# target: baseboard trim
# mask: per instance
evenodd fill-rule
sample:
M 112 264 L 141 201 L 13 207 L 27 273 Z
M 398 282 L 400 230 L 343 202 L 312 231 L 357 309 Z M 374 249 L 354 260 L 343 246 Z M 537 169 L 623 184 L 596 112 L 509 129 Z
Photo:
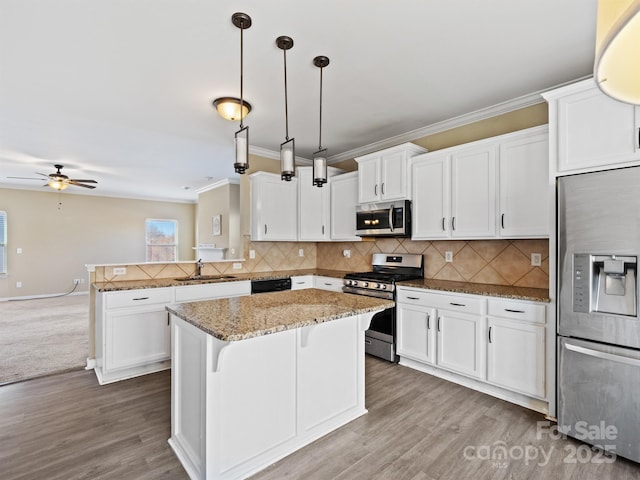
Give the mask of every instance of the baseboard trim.
M 57 293 L 37 295 L 22 296 L 16 297 L 8 297 L 0 298 L 0 302 L 7 301 L 17 301 L 37 299 L 54 298 L 60 297 L 67 296 L 88 295 L 89 291 L 82 291 L 78 292 L 67 293 L 65 292 L 61 293 Z

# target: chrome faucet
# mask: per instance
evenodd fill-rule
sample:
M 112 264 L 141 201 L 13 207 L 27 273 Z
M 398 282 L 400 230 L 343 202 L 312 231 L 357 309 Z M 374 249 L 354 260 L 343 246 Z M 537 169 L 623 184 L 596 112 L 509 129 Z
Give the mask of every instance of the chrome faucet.
M 196 270 L 195 277 L 200 277 L 201 275 L 201 271 L 205 264 L 200 257 L 196 263 Z

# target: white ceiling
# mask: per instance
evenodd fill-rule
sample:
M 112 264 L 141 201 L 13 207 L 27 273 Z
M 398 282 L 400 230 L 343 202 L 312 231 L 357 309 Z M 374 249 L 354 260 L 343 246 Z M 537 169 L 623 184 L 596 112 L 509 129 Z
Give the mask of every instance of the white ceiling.
M 283 55 L 274 43 L 278 35 L 292 36 L 295 46 L 286 53 L 289 97 L 289 134 L 296 139 L 297 155 L 309 159 L 318 146 L 319 69 L 311 63 L 316 55 L 327 55 L 332 63 L 324 69 L 323 142 L 333 159 L 348 158 L 351 150 L 589 75 L 593 60 L 596 0 L 327 0 L 323 1 L 277 0 L 1 0 L 0 5 L 0 187 L 42 189 L 40 181 L 11 179 L 7 176 L 36 177 L 33 172 L 52 173 L 54 162 L 65 165 L 63 172 L 74 178 L 95 178 L 99 183 L 94 192 L 73 186 L 64 192 L 191 201 L 197 198 L 196 190 L 221 178 L 233 177 L 233 135 L 239 125 L 219 118 L 210 102 L 219 96 L 239 96 L 240 30 L 231 24 L 231 15 L 239 10 L 250 15 L 254 24 L 244 32 L 244 92 L 254 109 L 247 118 L 251 146 L 275 152 L 285 137 Z

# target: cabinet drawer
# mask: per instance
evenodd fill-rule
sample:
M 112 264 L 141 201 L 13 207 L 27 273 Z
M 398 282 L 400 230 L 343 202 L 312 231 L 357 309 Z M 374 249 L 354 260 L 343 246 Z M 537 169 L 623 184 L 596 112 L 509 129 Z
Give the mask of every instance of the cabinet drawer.
M 214 283 L 176 287 L 175 302 L 185 302 L 223 298 L 246 295 L 250 295 L 251 291 L 251 286 L 249 281 L 236 281 L 232 282 Z
M 446 295 L 436 294 L 422 290 L 407 290 L 400 288 L 397 292 L 397 301 L 401 303 L 422 305 L 437 308 L 441 310 L 445 310 L 475 314 L 481 314 L 483 309 L 484 298 L 480 297 L 476 298 L 470 296 L 456 295 Z
M 292 290 L 296 290 L 314 288 L 314 279 L 313 275 L 305 275 L 301 276 L 295 276 L 291 277 L 292 284 L 291 287 Z
M 153 288 L 139 289 L 116 292 L 108 292 L 104 293 L 104 304 L 106 309 L 117 308 L 123 308 L 135 306 L 154 304 L 167 304 L 173 302 L 173 287 L 165 288 Z
M 342 292 L 342 288 L 344 284 L 343 278 L 338 278 L 322 276 L 315 276 L 314 281 L 314 288 L 338 292 Z
M 490 298 L 488 302 L 488 316 L 499 317 L 537 323 L 545 324 L 545 306 L 540 304 Z

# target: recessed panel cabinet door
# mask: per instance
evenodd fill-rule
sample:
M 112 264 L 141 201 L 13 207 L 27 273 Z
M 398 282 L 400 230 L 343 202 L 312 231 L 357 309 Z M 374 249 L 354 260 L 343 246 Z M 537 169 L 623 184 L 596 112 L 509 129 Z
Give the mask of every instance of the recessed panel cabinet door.
M 452 214 L 451 225 L 452 237 L 457 238 L 492 237 L 496 235 L 495 221 L 496 213 L 496 175 L 495 146 L 491 145 L 487 146 L 483 145 L 478 147 L 468 149 L 452 154 L 451 162 L 452 188 Z
M 449 156 L 444 154 L 443 156 L 414 160 L 412 171 L 412 189 L 413 193 L 412 216 L 412 239 L 416 240 L 438 238 L 446 238 L 451 236 L 450 220 L 451 214 Z
M 437 327 L 438 331 L 437 352 L 437 361 L 438 365 L 456 372 L 475 377 L 481 377 L 480 332 L 480 316 L 444 311 L 438 311 Z
M 409 198 L 407 191 L 407 168 L 406 153 L 401 152 L 381 156 L 381 181 L 380 188 L 381 200 L 386 201 Z
M 329 183 L 322 187 L 317 187 L 313 185 L 312 179 L 313 175 L 311 167 L 297 168 L 299 190 L 298 213 L 299 217 L 298 222 L 298 241 L 322 241 L 329 240 L 330 236 L 329 227 L 330 203 L 330 190 L 331 186 Z
M 250 177 L 251 185 L 251 236 L 253 241 L 297 241 L 297 193 L 297 179 L 295 178 L 288 182 L 281 180 L 279 175 L 259 172 L 259 175 L 254 174 Z
M 109 371 L 152 363 L 169 359 L 171 344 L 170 337 L 169 314 L 163 307 L 151 306 L 147 309 L 139 307 L 133 309 L 123 309 L 116 311 L 107 312 L 105 316 L 105 370 Z
M 332 178 L 330 187 L 331 205 L 331 213 L 330 217 L 331 227 L 331 240 L 356 241 L 360 241 L 362 238 L 355 236 L 356 224 L 356 206 L 358 203 L 358 172 L 351 172 L 346 174 L 336 176 Z
M 359 182 L 358 186 L 360 203 L 368 203 L 380 201 L 380 157 L 375 157 L 373 158 L 361 161 L 358 165 Z
M 436 320 L 433 309 L 409 306 L 399 304 L 397 308 L 397 354 L 401 356 L 428 363 L 433 364 L 435 360 L 435 349 L 434 336 Z
M 519 392 L 544 398 L 545 394 L 545 326 L 533 325 L 506 319 L 499 319 L 490 317 L 488 321 L 488 381 Z

